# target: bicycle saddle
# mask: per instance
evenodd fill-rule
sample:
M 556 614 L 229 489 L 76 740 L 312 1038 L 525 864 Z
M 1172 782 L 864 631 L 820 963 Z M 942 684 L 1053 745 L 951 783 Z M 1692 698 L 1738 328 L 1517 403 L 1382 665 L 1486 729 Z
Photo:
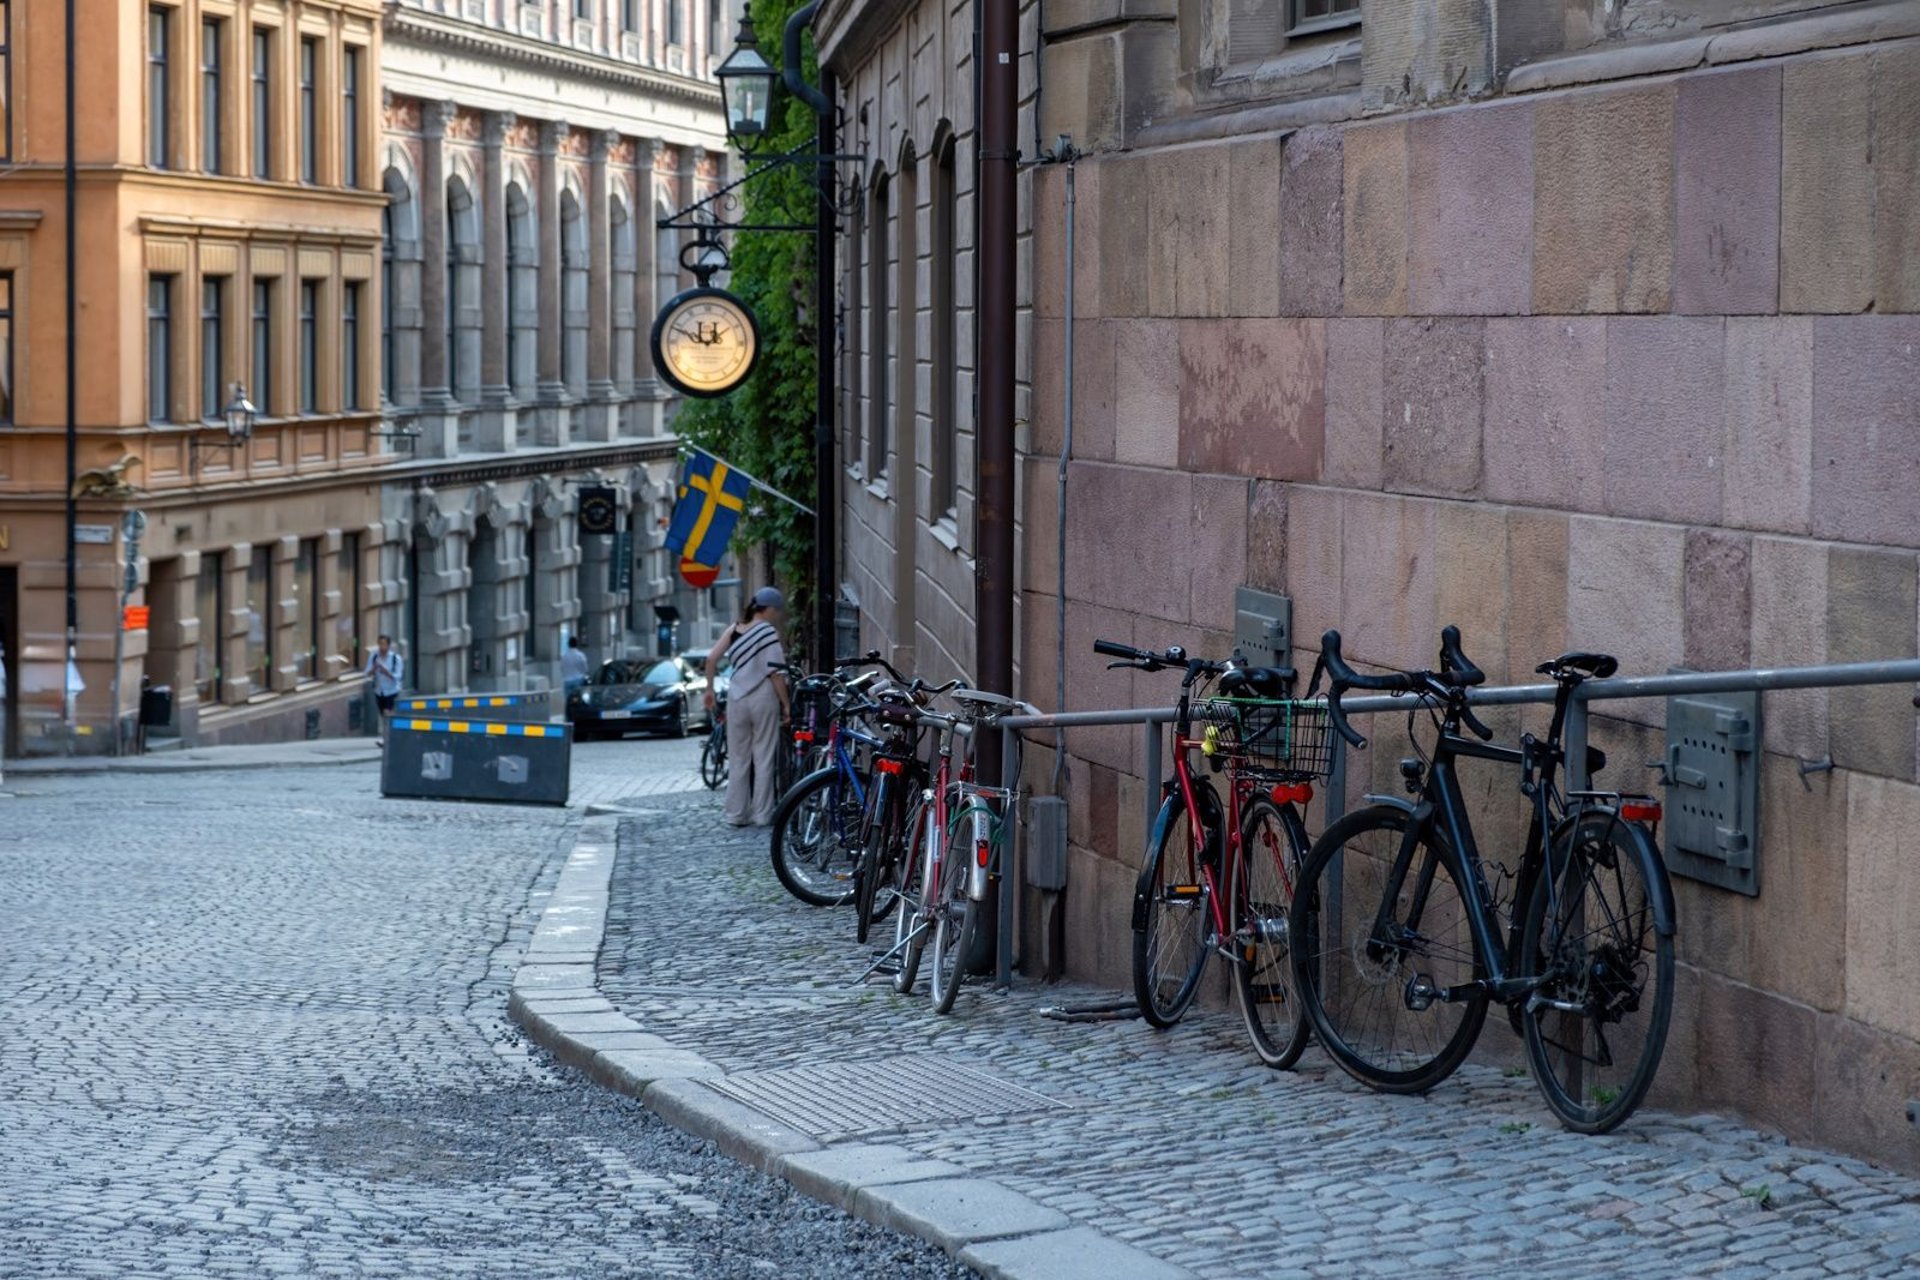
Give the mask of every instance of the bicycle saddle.
M 1252 668 L 1237 668 L 1224 674 L 1219 681 L 1219 692 L 1229 695 L 1241 695 L 1284 700 L 1288 695 L 1298 673 L 1290 665 Z
M 1618 661 L 1610 655 L 1592 652 L 1572 651 L 1539 665 L 1535 671 L 1540 674 L 1554 675 L 1563 670 L 1583 671 L 1595 679 L 1605 679 L 1614 675 L 1618 669 Z

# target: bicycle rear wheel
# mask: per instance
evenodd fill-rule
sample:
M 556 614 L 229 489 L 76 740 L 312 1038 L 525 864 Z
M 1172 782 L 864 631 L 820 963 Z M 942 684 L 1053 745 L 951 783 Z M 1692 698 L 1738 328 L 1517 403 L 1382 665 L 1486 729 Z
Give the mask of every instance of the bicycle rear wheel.
M 1468 921 L 1459 862 L 1433 832 L 1413 847 L 1404 869 L 1398 866 L 1410 815 L 1398 806 L 1378 805 L 1353 812 L 1330 826 L 1314 846 L 1298 883 L 1289 919 L 1293 977 L 1316 1036 L 1342 1069 L 1377 1090 L 1400 1093 L 1423 1093 L 1450 1075 L 1469 1054 L 1486 1017 L 1487 993 L 1469 986 L 1485 972 Z M 1432 988 L 1462 988 L 1470 992 L 1453 1001 L 1425 1000 L 1415 990 L 1416 977 Z
M 1663 884 L 1657 856 L 1645 832 L 1606 812 L 1590 812 L 1565 823 L 1554 836 L 1548 864 L 1557 874 L 1539 877 L 1522 926 L 1521 954 L 1529 972 L 1550 977 L 1522 1011 L 1523 1034 L 1534 1076 L 1551 1110 L 1568 1129 L 1593 1134 L 1609 1132 L 1630 1116 L 1644 1098 L 1658 1069 L 1670 1021 L 1674 976 L 1674 945 L 1671 933 L 1658 928 L 1654 904 Z
M 872 925 L 884 919 L 897 898 L 903 815 L 899 789 L 904 783 L 883 774 L 876 777 L 869 799 L 870 819 L 854 879 L 854 898 L 857 912 L 856 938 L 861 944 L 868 941 Z
M 1249 803 L 1242 814 L 1240 854 L 1232 884 L 1232 899 L 1228 918 L 1233 929 L 1234 981 L 1243 1017 L 1255 1052 L 1268 1066 L 1283 1069 L 1295 1064 L 1310 1038 L 1309 1024 L 1293 985 L 1287 916 L 1305 852 L 1297 821 L 1290 823 L 1279 805 L 1261 795 Z
M 1210 952 L 1211 894 L 1200 863 L 1211 838 L 1205 830 L 1194 832 L 1188 808 L 1178 793 L 1167 796 L 1155 825 L 1158 836 L 1137 883 L 1134 907 L 1133 972 L 1136 1000 L 1144 1018 L 1156 1028 L 1170 1028 L 1183 1016 L 1194 998 Z M 1217 798 L 1208 811 L 1219 812 Z
M 726 740 L 723 726 L 718 726 L 708 737 L 703 746 L 700 767 L 700 774 L 703 784 L 710 790 L 718 789 L 727 781 L 728 772 Z
M 910 835 L 909 850 L 904 860 L 900 884 L 900 903 L 895 925 L 895 946 L 899 967 L 894 979 L 894 989 L 901 994 L 911 994 L 928 940 L 927 918 L 924 901 L 929 871 L 936 856 L 937 839 L 933 805 L 923 800 L 916 803 L 908 824 Z
M 842 787 L 836 770 L 826 767 L 804 778 L 782 799 L 772 821 L 771 860 L 779 881 L 794 897 L 811 905 L 830 907 L 847 903 L 853 896 L 854 857 L 841 840 L 842 823 L 835 820 L 834 806 L 841 801 Z
M 935 917 L 930 978 L 931 997 L 936 1014 L 948 1014 L 954 1007 L 978 926 L 979 906 L 968 894 L 968 860 L 949 847 L 941 863 L 940 886 L 934 908 Z

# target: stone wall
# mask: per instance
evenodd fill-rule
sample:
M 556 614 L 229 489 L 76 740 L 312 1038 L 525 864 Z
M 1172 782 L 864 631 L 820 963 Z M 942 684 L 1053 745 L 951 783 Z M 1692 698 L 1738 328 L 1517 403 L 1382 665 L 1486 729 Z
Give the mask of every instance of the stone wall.
M 1441 624 L 1460 623 L 1468 651 L 1500 682 L 1571 646 L 1615 652 L 1627 673 L 1914 656 L 1920 546 L 1920 242 L 1920 40 L 1890 40 L 1304 128 L 1156 146 L 1152 136 L 1077 165 L 1079 259 L 1062 255 L 1063 168 L 1036 172 L 1032 446 L 1027 463 L 1022 679 L 1026 697 L 1051 706 L 1055 665 L 1054 471 L 1061 442 L 1063 272 L 1077 272 L 1075 441 L 1067 502 L 1066 659 L 1072 707 L 1170 702 L 1173 679 L 1104 670 L 1094 638 L 1225 652 L 1239 583 L 1289 594 L 1303 671 L 1323 628 L 1339 626 L 1355 659 L 1396 668 L 1431 664 Z M 1682 984 L 1660 1088 L 1666 1105 L 1737 1108 L 1784 1131 L 1914 1167 L 1906 1100 L 1920 1094 L 1920 963 L 1902 925 L 1920 909 L 1915 716 L 1903 687 L 1767 696 L 1759 898 L 1678 882 Z M 1119 982 L 1128 970 L 1127 902 L 1144 837 L 1141 746 L 1131 730 L 1073 737 L 1068 967 L 1074 975 Z M 1601 724 L 1616 786 L 1650 786 L 1663 706 L 1633 702 Z M 1475 776 L 1482 836 L 1518 830 L 1512 778 Z M 1402 725 L 1382 718 L 1353 784 L 1391 790 Z M 1831 754 L 1838 769 L 1801 780 L 1798 764 Z

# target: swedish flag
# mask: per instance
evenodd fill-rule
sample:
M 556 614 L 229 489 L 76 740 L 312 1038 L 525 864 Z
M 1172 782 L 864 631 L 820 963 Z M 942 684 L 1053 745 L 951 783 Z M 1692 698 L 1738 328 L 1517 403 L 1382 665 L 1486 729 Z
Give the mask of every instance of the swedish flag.
M 685 465 L 678 490 L 678 500 L 672 516 L 666 540 L 668 549 L 701 566 L 718 566 L 724 556 L 741 512 L 751 491 L 751 479 L 703 450 L 695 450 Z

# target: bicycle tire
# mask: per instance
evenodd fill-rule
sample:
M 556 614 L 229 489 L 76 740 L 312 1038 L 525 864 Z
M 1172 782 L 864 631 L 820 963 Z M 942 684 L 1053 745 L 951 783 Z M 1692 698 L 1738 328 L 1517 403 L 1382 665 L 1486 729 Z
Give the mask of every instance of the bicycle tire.
M 1659 927 L 1665 875 L 1646 832 L 1601 809 L 1569 817 L 1554 834 L 1552 848 L 1567 857 L 1558 876 L 1539 876 L 1521 927 L 1521 955 L 1532 973 L 1554 972 L 1562 976 L 1538 992 L 1539 997 L 1578 1000 L 1589 1007 L 1585 1014 L 1527 1005 L 1522 1014 L 1523 1037 L 1534 1077 L 1550 1109 L 1567 1129 L 1586 1134 L 1609 1133 L 1638 1109 L 1657 1073 L 1671 1018 L 1674 977 L 1674 942 L 1670 930 Z M 1618 1083 L 1599 1081 L 1636 1021 L 1643 1032 L 1638 1050 Z M 1568 1043 L 1570 1023 L 1580 1026 L 1578 1045 Z M 1629 873 L 1640 883 L 1637 901 L 1627 882 Z M 1620 891 L 1617 901 L 1606 901 L 1609 882 Z M 1645 981 L 1656 984 L 1650 1005 L 1646 1000 Z M 1644 979 L 1638 986 L 1627 979 L 1637 971 Z
M 949 1014 L 955 1006 L 959 989 L 963 985 L 967 960 L 979 927 L 980 904 L 972 899 L 967 892 L 968 873 L 967 860 L 948 854 L 943 863 L 944 888 L 935 923 L 930 990 L 934 1011 L 941 1015 Z
M 854 898 L 856 910 L 856 941 L 863 944 L 868 941 L 872 926 L 880 917 L 881 883 L 886 871 L 887 844 L 894 838 L 894 812 L 897 806 L 889 776 L 881 774 L 876 776 L 869 798 L 869 820 L 866 824 L 859 861 L 854 877 Z
M 1159 1029 L 1171 1028 L 1183 1017 L 1195 997 L 1209 956 L 1210 892 L 1200 864 L 1204 854 L 1195 848 L 1189 811 L 1179 794 L 1169 794 L 1154 825 L 1154 842 L 1136 885 L 1132 968 L 1136 1001 L 1146 1022 Z M 1210 811 L 1218 812 L 1217 801 Z
M 1439 986 L 1462 986 L 1485 976 L 1484 960 L 1465 920 L 1464 870 L 1437 831 L 1429 831 L 1414 850 L 1389 915 L 1397 937 L 1392 947 L 1372 946 L 1372 935 L 1411 814 L 1399 806 L 1382 804 L 1360 809 L 1335 822 L 1316 840 L 1296 887 L 1289 920 L 1293 977 L 1317 1039 L 1343 1071 L 1378 1091 L 1422 1094 L 1450 1076 L 1471 1052 L 1486 1018 L 1488 997 L 1483 988 L 1455 1002 L 1434 1000 L 1424 1009 L 1414 1007 L 1409 986 L 1417 972 Z M 1406 917 L 1423 880 L 1428 883 L 1419 927 L 1409 932 Z M 1326 922 L 1321 903 L 1336 902 L 1342 918 Z M 1433 898 L 1435 890 L 1452 893 L 1452 900 Z
M 833 871 L 841 851 L 830 808 L 834 801 L 836 769 L 825 767 L 802 779 L 781 800 L 773 816 L 770 856 L 776 876 L 787 891 L 802 902 L 819 907 L 838 907 L 853 899 L 850 865 L 844 875 Z M 820 887 L 824 884 L 841 886 L 833 891 Z
M 900 887 L 900 901 L 895 922 L 895 946 L 899 967 L 893 983 L 896 992 L 903 995 L 911 994 L 927 944 L 926 932 L 921 928 L 925 915 L 921 899 L 935 853 L 933 843 L 936 824 L 931 821 L 933 806 L 922 799 L 916 803 L 908 823 L 911 852 L 904 863 Z
M 701 780 L 708 790 L 716 790 L 727 782 L 728 772 L 726 741 L 723 730 L 716 729 L 703 744 L 700 771 Z
M 1232 883 L 1228 919 L 1233 929 L 1234 985 L 1251 1044 L 1262 1062 L 1276 1069 L 1288 1069 L 1297 1062 L 1311 1037 L 1310 1024 L 1294 987 L 1286 918 L 1305 855 L 1297 815 L 1291 822 L 1278 803 L 1258 795 L 1243 809 L 1240 853 Z

